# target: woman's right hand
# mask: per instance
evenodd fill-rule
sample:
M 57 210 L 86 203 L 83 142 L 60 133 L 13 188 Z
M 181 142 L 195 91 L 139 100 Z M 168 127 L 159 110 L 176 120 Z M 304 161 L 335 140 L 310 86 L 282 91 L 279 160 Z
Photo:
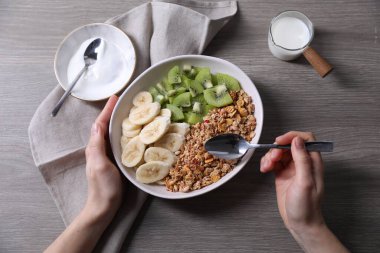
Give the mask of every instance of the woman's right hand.
M 343 246 L 326 226 L 321 210 L 321 203 L 324 187 L 323 172 L 324 168 L 320 153 L 318 152 L 308 152 L 305 148 L 304 141 L 316 141 L 312 133 L 298 132 L 292 131 L 276 138 L 276 143 L 280 145 L 286 145 L 291 143 L 291 150 L 272 149 L 261 159 L 261 172 L 266 173 L 273 171 L 275 174 L 275 180 L 278 208 L 285 225 L 303 249 L 307 252 L 348 252 Z
M 321 211 L 320 205 L 323 192 L 323 163 L 320 154 L 317 152 L 308 153 L 305 148 L 304 141 L 315 141 L 315 137 L 311 133 L 299 132 L 290 132 L 276 138 L 276 143 L 282 145 L 291 144 L 291 151 L 287 150 L 275 149 L 270 150 L 261 160 L 261 172 L 266 173 L 272 171 L 275 173 L 275 182 L 277 195 L 278 207 L 285 224 L 288 229 L 295 232 L 309 228 L 319 227 L 325 223 Z

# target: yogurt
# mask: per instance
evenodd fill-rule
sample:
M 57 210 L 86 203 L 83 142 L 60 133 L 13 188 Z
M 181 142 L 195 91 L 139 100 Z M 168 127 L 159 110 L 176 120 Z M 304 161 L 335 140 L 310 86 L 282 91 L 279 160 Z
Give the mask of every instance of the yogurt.
M 103 90 L 108 89 L 106 90 L 115 89 L 114 93 L 118 92 L 119 85 L 112 85 L 125 81 L 124 73 L 128 72 L 128 65 L 123 54 L 117 45 L 103 39 L 101 44 L 98 49 L 97 61 L 87 69 L 87 70 L 78 81 L 72 92 L 76 94 L 86 93 L 86 96 L 95 97 Z M 67 75 L 68 83 L 72 83 L 72 82 L 80 71 L 85 65 L 83 57 L 85 51 L 89 44 L 97 38 L 94 37 L 83 42 L 71 58 L 67 70 Z
M 308 28 L 311 27 L 312 28 L 311 22 L 302 13 L 297 12 L 293 11 L 289 11 L 281 14 L 273 20 L 271 26 L 270 31 L 268 37 L 268 42 L 269 48 L 273 55 L 278 58 L 284 60 L 292 60 L 298 57 L 303 51 L 310 41 L 312 37 L 312 31 Z M 309 27 L 306 21 L 310 22 Z

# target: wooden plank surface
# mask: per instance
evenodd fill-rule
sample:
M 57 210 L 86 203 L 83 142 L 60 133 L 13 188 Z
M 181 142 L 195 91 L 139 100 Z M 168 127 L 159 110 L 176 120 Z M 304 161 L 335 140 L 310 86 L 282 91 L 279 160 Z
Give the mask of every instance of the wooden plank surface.
M 376 252 L 380 247 L 380 82 L 380 48 L 379 44 L 380 4 L 377 0 L 322 1 L 241 0 L 239 4 L 240 10 L 235 19 L 222 30 L 210 44 L 205 54 L 220 57 L 237 64 L 252 78 L 262 96 L 265 110 L 265 121 L 261 142 L 272 142 L 275 136 L 293 129 L 314 131 L 319 139 L 336 141 L 336 152 L 323 156 L 326 164 L 324 213 L 328 224 L 341 240 L 354 252 Z M 43 181 L 35 166 L 30 153 L 27 129 L 29 122 L 38 105 L 57 83 L 53 71 L 53 60 L 56 48 L 65 35 L 78 26 L 94 22 L 99 22 L 139 5 L 141 1 L 115 1 L 1 0 L 0 5 L 0 236 L 0 252 L 41 252 L 64 228 L 63 223 Z M 284 227 L 277 210 L 272 175 L 262 175 L 258 172 L 260 153 L 256 153 L 254 157 L 243 171 L 220 189 L 198 198 L 179 201 L 173 201 L 151 198 L 124 246 L 123 252 L 300 252 L 299 248 Z M 270 20 L 276 13 L 288 9 L 297 9 L 308 15 L 316 27 L 316 35 L 312 46 L 335 67 L 334 73 L 322 80 L 302 58 L 290 63 L 277 60 L 270 53 L 267 47 L 267 31 Z

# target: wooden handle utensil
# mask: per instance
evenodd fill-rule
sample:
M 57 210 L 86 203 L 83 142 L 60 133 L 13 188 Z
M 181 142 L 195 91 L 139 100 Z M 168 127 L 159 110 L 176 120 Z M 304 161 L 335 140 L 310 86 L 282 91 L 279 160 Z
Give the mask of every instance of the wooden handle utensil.
M 323 78 L 333 70 L 333 67 L 321 56 L 311 47 L 308 47 L 303 53 L 304 56 L 307 60 L 313 67 L 318 73 L 322 78 Z

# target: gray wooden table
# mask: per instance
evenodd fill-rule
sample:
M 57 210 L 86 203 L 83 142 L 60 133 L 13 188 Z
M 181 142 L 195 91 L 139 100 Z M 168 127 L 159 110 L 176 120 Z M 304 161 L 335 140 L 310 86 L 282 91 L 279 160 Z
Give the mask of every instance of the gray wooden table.
M 376 0 L 324 1 L 257 1 L 239 0 L 240 11 L 234 20 L 218 34 L 209 46 L 205 54 L 221 57 L 238 65 L 252 78 L 262 96 L 265 110 L 265 122 L 261 142 L 272 142 L 275 136 L 292 129 L 314 131 L 319 139 L 336 141 L 336 152 L 324 156 L 326 167 L 324 213 L 328 224 L 349 249 L 355 252 L 377 252 L 380 248 L 380 45 L 380 2 Z M 64 225 L 43 181 L 34 164 L 29 148 L 27 129 L 30 120 L 38 105 L 57 83 L 53 71 L 53 60 L 56 48 L 65 35 L 78 26 L 94 22 L 99 22 L 139 5 L 140 1 L 115 1 L 1 0 L 0 5 L 0 212 L 0 252 L 40 252 L 64 229 Z M 221 188 L 202 197 L 179 201 L 173 201 L 151 198 L 124 246 L 124 252 L 300 252 L 299 248 L 285 228 L 278 214 L 272 175 L 261 175 L 258 170 L 261 153 L 256 153 L 253 159 L 241 173 Z M 321 79 L 303 59 L 290 63 L 280 61 L 272 57 L 267 47 L 267 31 L 270 20 L 278 12 L 287 9 L 297 9 L 307 14 L 315 24 L 316 34 L 313 46 L 335 66 L 335 71 L 325 79 Z

